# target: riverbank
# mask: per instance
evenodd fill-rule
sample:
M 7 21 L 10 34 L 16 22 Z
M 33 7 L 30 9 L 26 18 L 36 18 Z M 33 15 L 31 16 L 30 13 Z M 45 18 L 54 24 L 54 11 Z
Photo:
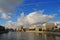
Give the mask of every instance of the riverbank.
M 0 31 L 0 34 L 7 33 L 10 31 Z
M 60 32 L 54 32 L 42 31 L 36 31 L 38 32 L 34 31 L 25 31 L 28 32 L 32 32 L 37 33 L 48 34 L 60 35 Z

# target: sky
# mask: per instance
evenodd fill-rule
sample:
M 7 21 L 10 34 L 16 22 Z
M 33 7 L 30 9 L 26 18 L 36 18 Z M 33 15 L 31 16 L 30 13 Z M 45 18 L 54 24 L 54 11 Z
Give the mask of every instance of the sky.
M 40 23 L 49 22 L 47 21 L 53 22 L 60 21 L 60 0 L 13 0 L 9 1 L 11 0 L 7 0 L 3 1 L 5 0 L 0 0 L 0 25 L 6 25 L 4 26 L 8 25 L 6 26 L 12 26 L 13 24 L 13 26 L 18 25 L 16 26 L 20 25 L 18 26 L 23 25 L 23 21 L 24 23 L 24 25 L 39 24 Z M 24 19 L 23 20 L 23 18 L 24 18 Z M 16 25 L 14 25 L 14 24 L 15 24 Z

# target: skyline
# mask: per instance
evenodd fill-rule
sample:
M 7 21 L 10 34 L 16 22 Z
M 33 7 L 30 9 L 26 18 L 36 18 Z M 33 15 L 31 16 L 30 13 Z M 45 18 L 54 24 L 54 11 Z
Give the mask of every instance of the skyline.
M 31 19 L 34 19 L 35 20 L 36 19 L 36 22 L 33 22 L 33 23 L 41 22 L 38 20 L 40 18 L 40 21 L 41 19 L 44 21 L 44 20 L 46 20 L 46 19 L 42 19 L 42 18 L 45 18 L 48 17 L 47 19 L 49 18 L 49 16 L 54 15 L 54 16 L 52 16 L 52 20 L 49 20 L 49 21 L 56 22 L 56 21 L 60 21 L 60 1 L 59 0 L 50 0 L 48 1 L 48 0 L 46 0 L 44 1 L 44 0 L 22 0 L 21 3 L 18 4 L 18 3 L 15 3 L 15 1 L 13 0 L 14 1 L 13 3 L 15 4 L 15 6 L 7 5 L 7 4 L 4 5 L 5 6 L 7 5 L 8 8 L 4 10 L 1 10 L 1 8 L 0 8 L 0 25 L 4 25 L 8 23 L 9 24 L 8 22 L 12 22 L 12 24 L 14 24 L 17 23 L 17 24 L 20 24 L 18 23 L 18 18 L 20 20 L 20 16 L 21 14 L 24 13 L 24 17 L 28 16 L 30 18 L 29 16 L 30 16 L 30 14 L 33 15 L 33 16 L 31 16 L 32 17 Z M 34 14 L 34 12 L 37 12 L 37 14 Z M 40 15 L 40 17 L 39 18 L 35 18 L 38 17 Z M 29 22 L 32 22 L 32 21 L 29 20 L 29 22 L 28 22 L 29 23 Z M 37 11 L 40 11 L 40 14 Z M 41 16 L 41 12 L 42 12 L 42 16 Z M 45 15 L 45 17 L 43 17 L 43 15 Z M 2 3 L 4 2 L 2 1 Z M 10 10 L 12 10 L 11 12 Z M 5 11 L 5 10 L 7 10 Z M 36 15 L 34 16 L 34 15 Z M 1 0 L 0 0 L 1 1 Z M 20 1 L 19 1 L 20 2 Z M 4 7 L 3 7 L 4 8 Z M 9 10 L 9 11 L 8 11 Z M 34 15 L 33 15 L 34 14 Z M 38 16 L 37 16 L 38 15 Z M 26 21 L 25 22 L 26 22 Z

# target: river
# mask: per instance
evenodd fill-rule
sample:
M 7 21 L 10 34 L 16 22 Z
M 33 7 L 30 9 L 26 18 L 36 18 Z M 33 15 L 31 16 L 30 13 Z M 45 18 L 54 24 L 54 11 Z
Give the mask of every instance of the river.
M 60 40 L 60 36 L 58 35 L 46 34 L 40 34 L 36 33 L 24 32 L 10 32 L 8 33 L 0 34 L 0 40 Z

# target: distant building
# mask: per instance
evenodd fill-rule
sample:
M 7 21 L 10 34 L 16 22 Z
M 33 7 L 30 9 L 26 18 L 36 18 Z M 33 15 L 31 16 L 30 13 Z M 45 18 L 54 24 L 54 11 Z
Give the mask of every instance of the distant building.
M 43 25 L 42 30 L 53 30 L 55 26 L 55 23 L 51 22 L 49 22 L 44 24 Z
M 4 26 L 0 26 L 0 31 L 5 31 L 5 27 Z
M 34 26 L 28 28 L 28 31 L 36 31 L 34 32 L 42 31 L 42 27 L 34 25 Z

